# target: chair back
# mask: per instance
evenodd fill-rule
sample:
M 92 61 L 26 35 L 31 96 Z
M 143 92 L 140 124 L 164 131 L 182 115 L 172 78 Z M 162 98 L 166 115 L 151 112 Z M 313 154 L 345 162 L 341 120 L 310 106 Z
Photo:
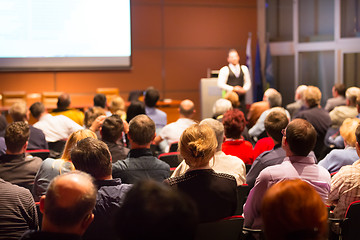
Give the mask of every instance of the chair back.
M 160 154 L 158 158 L 163 161 L 169 164 L 171 172 L 173 172 L 180 163 L 182 160 L 180 158 L 180 153 L 178 152 L 173 152 L 171 153 L 166 153 Z
M 360 237 L 360 227 L 359 229 L 360 223 L 360 200 L 351 203 L 348 208 L 345 217 L 344 221 L 341 224 L 342 234 L 342 239 L 345 240 L 352 240 L 359 239 Z
M 8 92 L 3 92 L 2 97 L 2 106 L 6 107 L 10 107 L 11 106 L 15 103 L 21 101 L 25 102 L 26 104 L 26 92 L 24 91 L 6 91 Z
M 171 143 L 169 148 L 169 152 L 178 152 L 178 142 L 175 142 Z
M 43 92 L 42 95 L 41 100 L 42 98 L 42 103 L 44 104 L 45 108 L 57 108 L 58 97 L 63 93 L 61 92 Z
M 243 213 L 243 206 L 245 203 L 248 195 L 250 191 L 250 187 L 246 184 L 241 185 L 237 186 L 237 208 L 235 214 L 240 215 Z
M 236 240 L 240 239 L 241 234 L 244 221 L 244 217 L 238 215 L 237 216 L 233 216 L 218 221 L 206 223 L 202 223 L 198 225 L 195 240 Z
M 49 157 L 50 151 L 49 149 L 35 149 L 33 150 L 26 150 L 26 154 L 27 153 L 33 156 L 41 158 L 43 160 L 44 160 Z

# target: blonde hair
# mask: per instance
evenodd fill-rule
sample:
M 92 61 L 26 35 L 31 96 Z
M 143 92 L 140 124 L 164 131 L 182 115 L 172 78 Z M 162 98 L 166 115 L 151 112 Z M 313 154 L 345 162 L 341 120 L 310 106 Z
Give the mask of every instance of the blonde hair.
M 359 125 L 360 121 L 360 119 L 356 118 L 348 118 L 346 119 L 345 119 L 340 128 L 340 134 L 343 138 L 347 145 L 354 147 L 356 146 L 356 137 L 355 133 L 356 129 Z
M 225 94 L 224 99 L 229 100 L 231 103 L 233 108 L 237 108 L 241 105 L 240 103 L 238 94 L 232 91 Z
M 125 109 L 125 103 L 122 97 L 118 96 L 113 98 L 112 97 L 109 108 L 112 113 L 121 116 L 125 114 L 126 114 Z
M 306 102 L 309 106 L 309 107 L 313 107 L 319 105 L 321 100 L 321 92 L 318 87 L 312 86 L 308 86 L 308 87 L 304 92 L 304 98 Z
M 70 152 L 77 142 L 88 137 L 89 137 L 97 139 L 97 137 L 95 133 L 90 130 L 86 129 L 82 129 L 72 133 L 69 137 L 66 143 L 61 159 L 66 161 L 70 161 Z
M 188 128 L 184 131 L 180 138 L 179 145 L 179 149 L 180 153 L 185 160 L 186 164 L 193 168 L 202 167 L 206 166 L 214 155 L 216 151 L 218 143 L 214 132 L 212 128 L 205 124 L 201 125 L 195 124 Z

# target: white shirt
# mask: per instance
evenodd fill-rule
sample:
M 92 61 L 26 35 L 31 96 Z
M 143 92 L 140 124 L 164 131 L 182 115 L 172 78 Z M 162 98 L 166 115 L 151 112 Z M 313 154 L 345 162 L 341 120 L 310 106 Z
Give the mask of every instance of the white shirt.
M 221 151 L 217 151 L 219 152 L 216 152 L 214 158 L 210 160 L 209 165 L 215 172 L 220 173 L 226 173 L 234 176 L 237 182 L 238 186 L 246 183 L 246 168 L 244 162 L 239 158 L 234 156 L 228 155 Z M 174 177 L 182 175 L 189 169 L 189 166 L 185 163 L 184 159 L 175 170 L 172 175 L 171 177 Z
M 36 122 L 33 126 L 37 128 L 42 130 L 45 135 L 45 138 L 47 142 L 55 142 L 61 140 L 65 140 L 74 132 L 78 130 L 83 129 L 84 128 L 69 118 L 65 116 L 61 115 L 53 116 L 50 114 L 46 114 L 40 118 L 38 122 Z
M 240 65 L 238 64 L 236 65 L 230 64 L 227 66 L 225 66 L 220 69 L 218 79 L 217 86 L 227 91 L 231 91 L 233 90 L 233 86 L 228 85 L 227 82 L 229 74 L 229 67 L 231 70 L 235 75 L 237 78 L 240 74 Z M 243 88 L 246 92 L 247 91 L 251 88 L 251 81 L 250 74 L 248 69 L 245 65 L 241 65 L 241 69 L 244 75 L 244 83 Z

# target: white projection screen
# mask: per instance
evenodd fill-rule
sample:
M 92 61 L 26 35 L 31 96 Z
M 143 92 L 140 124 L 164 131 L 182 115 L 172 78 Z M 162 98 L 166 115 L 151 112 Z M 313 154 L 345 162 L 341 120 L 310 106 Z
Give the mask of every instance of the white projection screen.
M 131 68 L 131 21 L 130 0 L 0 0 L 0 71 L 58 71 L 127 69 Z

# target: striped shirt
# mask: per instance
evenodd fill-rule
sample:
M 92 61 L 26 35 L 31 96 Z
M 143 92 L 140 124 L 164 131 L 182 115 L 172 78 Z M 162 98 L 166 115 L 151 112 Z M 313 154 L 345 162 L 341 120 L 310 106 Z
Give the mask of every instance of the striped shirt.
M 17 186 L 5 181 L 0 178 L 0 239 L 19 239 L 26 230 L 31 229 L 38 230 L 38 218 L 35 204 L 30 191 L 24 188 Z
M 344 218 L 347 209 L 351 202 L 358 200 L 360 200 L 360 160 L 358 160 L 351 165 L 342 167 L 338 173 L 333 176 L 331 183 L 331 189 L 328 200 L 329 200 L 329 204 L 332 204 L 336 206 L 334 210 L 334 217 L 339 218 Z

